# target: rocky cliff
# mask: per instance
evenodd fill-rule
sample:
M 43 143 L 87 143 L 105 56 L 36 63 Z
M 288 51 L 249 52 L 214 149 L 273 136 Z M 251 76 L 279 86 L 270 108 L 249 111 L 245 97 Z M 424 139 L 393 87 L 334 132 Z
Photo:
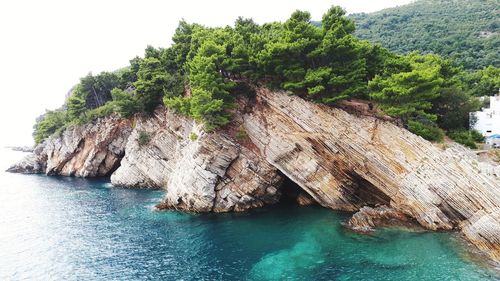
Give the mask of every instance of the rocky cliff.
M 137 118 L 135 127 L 126 146 L 126 152 L 120 167 L 111 177 L 112 184 L 116 186 L 135 187 L 166 188 L 166 198 L 158 207 L 164 209 L 168 208 L 201 212 L 212 211 L 216 212 L 239 211 L 274 203 L 279 200 L 280 194 L 278 190 L 281 180 L 277 170 L 263 159 L 260 155 L 243 146 L 228 134 L 220 133 L 206 133 L 201 129 L 201 125 L 164 109 L 160 107 L 151 118 Z M 146 140 L 141 141 L 141 137 Z
M 130 121 L 113 118 L 100 120 L 95 123 L 67 130 L 63 135 L 45 142 L 25 162 L 13 167 L 12 171 L 40 171 L 49 174 L 92 176 L 109 174 L 118 165 L 122 156 L 121 165 L 110 177 L 115 186 L 163 188 L 167 194 L 158 208 L 206 212 L 241 211 L 278 202 L 286 190 L 281 183 L 291 181 L 304 191 L 296 196 L 301 205 L 314 202 L 331 209 L 358 212 L 348 223 L 351 228 L 365 231 L 384 224 L 384 220 L 414 222 L 429 230 L 459 230 L 470 241 L 494 260 L 500 261 L 500 184 L 497 167 L 479 161 L 475 155 L 457 144 L 439 147 L 389 122 L 370 116 L 351 114 L 343 110 L 314 104 L 282 92 L 275 92 L 259 87 L 254 98 L 241 98 L 232 124 L 223 130 L 209 133 L 203 131 L 199 124 L 159 107 L 152 117 L 137 118 L 132 131 Z
M 48 175 L 55 175 L 87 177 L 109 176 L 119 165 L 120 161 L 123 156 L 126 142 L 131 131 L 131 121 L 114 117 L 100 118 L 94 122 L 83 125 L 77 125 L 69 128 L 60 135 L 51 137 L 36 147 L 33 154 L 29 155 L 19 163 L 18 163 L 7 170 L 11 172 L 30 173 L 44 173 Z
M 298 98 L 265 89 L 258 89 L 257 97 L 251 112 L 244 115 L 244 126 L 248 135 L 264 157 L 274 166 L 299 185 L 323 206 L 334 209 L 354 211 L 365 205 L 386 205 L 414 219 L 425 228 L 432 230 L 460 230 L 473 243 L 495 260 L 500 261 L 500 181 L 495 175 L 481 172 L 479 161 L 455 144 L 443 149 L 391 123 L 372 117 L 352 115 L 340 110 L 310 103 Z

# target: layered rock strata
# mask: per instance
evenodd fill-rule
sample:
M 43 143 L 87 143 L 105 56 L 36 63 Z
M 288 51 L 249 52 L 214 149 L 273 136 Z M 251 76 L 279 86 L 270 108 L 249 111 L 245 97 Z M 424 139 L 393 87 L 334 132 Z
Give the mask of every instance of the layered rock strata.
M 280 199 L 279 187 L 281 180 L 276 168 L 272 166 L 259 155 L 239 143 L 228 134 L 203 132 L 200 125 L 191 120 L 161 108 L 155 112 L 154 118 L 139 118 L 127 144 L 125 156 L 120 167 L 111 177 L 112 184 L 116 186 L 165 188 L 166 194 L 164 201 L 157 206 L 161 209 L 175 209 L 202 212 L 212 211 L 217 212 L 240 211 L 275 203 Z M 141 135 L 147 140 L 141 143 Z
M 86 177 L 108 176 L 118 167 L 125 150 L 125 145 L 131 130 L 131 121 L 115 117 L 105 117 L 84 125 L 77 125 L 67 129 L 59 135 L 51 137 L 36 147 L 33 153 L 27 156 L 19 163 L 8 169 L 9 172 L 28 173 L 44 173 L 48 175 L 56 175 Z
M 478 160 L 453 145 L 444 150 L 390 122 L 373 117 L 351 115 L 342 110 L 314 104 L 293 96 L 260 88 L 251 111 L 245 115 L 243 124 L 248 135 L 266 160 L 300 186 L 323 206 L 333 209 L 355 211 L 365 205 L 384 204 L 414 219 L 425 228 L 432 230 L 444 230 L 459 229 L 474 244 L 486 252 L 495 260 L 500 260 L 500 181 L 492 174 L 482 173 Z
M 357 114 L 308 102 L 298 97 L 258 87 L 254 100 L 240 99 L 240 110 L 235 112 L 233 124 L 223 130 L 207 133 L 193 120 L 179 116 L 160 107 L 153 116 L 138 118 L 133 122 L 113 117 L 101 119 L 93 123 L 68 129 L 61 136 L 51 138 L 38 147 L 33 155 L 10 169 L 16 172 L 41 172 L 51 175 L 62 175 L 86 177 L 108 175 L 121 163 L 110 179 L 115 186 L 162 188 L 167 192 L 158 208 L 205 212 L 241 211 L 278 202 L 282 192 L 281 183 L 284 177 L 294 182 L 305 192 L 299 195 L 298 201 L 308 205 L 314 201 L 327 208 L 355 212 L 361 210 L 351 221 L 352 226 L 372 228 L 383 219 L 407 218 L 430 230 L 459 230 L 470 241 L 494 260 L 500 261 L 500 185 L 498 166 L 480 162 L 474 154 L 458 145 L 439 147 L 394 124 L 390 120 L 373 117 L 366 110 Z M 365 208 L 384 205 L 387 210 Z
M 375 231 L 377 227 L 392 226 L 397 226 L 412 225 L 411 220 L 403 213 L 385 205 L 381 205 L 373 208 L 366 206 L 362 208 L 356 213 L 346 222 L 345 226 L 357 232 L 367 233 Z

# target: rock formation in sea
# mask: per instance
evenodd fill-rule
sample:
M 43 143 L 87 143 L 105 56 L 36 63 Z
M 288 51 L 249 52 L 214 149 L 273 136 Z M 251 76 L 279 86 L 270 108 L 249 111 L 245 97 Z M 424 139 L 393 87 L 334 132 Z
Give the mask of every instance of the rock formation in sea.
M 220 133 L 207 133 L 202 130 L 202 126 L 189 119 L 175 114 L 160 107 L 151 118 L 137 118 L 135 127 L 126 146 L 125 156 L 119 168 L 111 177 L 112 184 L 116 186 L 135 187 L 166 188 L 167 192 L 165 199 L 158 207 L 201 212 L 215 211 L 213 212 L 241 211 L 251 208 L 275 203 L 279 201 L 280 194 L 278 190 L 281 180 L 277 170 L 263 159 L 260 155 L 238 142 L 228 134 Z M 147 141 L 140 142 L 141 134 Z
M 21 162 L 14 165 L 7 170 L 8 172 L 29 173 L 44 173 L 48 175 L 56 175 L 86 177 L 108 176 L 118 167 L 124 154 L 125 146 L 131 131 L 131 121 L 115 117 L 106 117 L 84 125 L 78 125 L 68 128 L 59 135 L 53 136 L 46 140 L 35 148 L 33 154 L 26 156 Z
M 10 170 L 17 172 L 43 172 L 49 174 L 84 176 L 107 175 L 120 165 L 111 176 L 113 185 L 127 187 L 163 188 L 166 194 L 158 208 L 205 212 L 241 211 L 278 202 L 281 196 L 283 179 L 292 181 L 302 189 L 296 200 L 304 204 L 317 203 L 324 207 L 339 210 L 357 212 L 348 223 L 353 229 L 370 230 L 386 220 L 412 221 L 429 230 L 457 230 L 492 259 L 500 262 L 500 178 L 498 166 L 482 162 L 470 151 L 456 144 L 434 145 L 387 120 L 373 116 L 349 113 L 341 109 L 315 104 L 285 93 L 257 87 L 255 97 L 239 99 L 239 109 L 234 112 L 234 121 L 226 128 L 212 132 L 205 132 L 200 124 L 162 108 L 158 109 L 152 117 L 137 117 L 134 122 L 115 118 L 101 119 L 91 124 L 74 127 L 64 132 L 62 136 L 49 139 L 37 148 L 32 156 Z
M 384 204 L 415 220 L 427 230 L 459 230 L 475 245 L 495 260 L 500 261 L 500 181 L 497 175 L 482 172 L 479 161 L 460 146 L 453 144 L 446 148 L 439 147 L 389 122 L 373 117 L 350 114 L 342 110 L 314 104 L 298 98 L 260 88 L 251 111 L 244 116 L 244 126 L 248 135 L 267 161 L 300 186 L 322 206 L 338 210 L 355 211 L 366 205 Z
M 5 148 L 8 148 L 14 151 L 27 152 L 33 152 L 34 150 L 34 148 L 30 146 L 9 146 Z
M 375 207 L 371 207 L 367 206 L 363 207 L 350 218 L 345 225 L 349 228 L 357 232 L 366 233 L 375 231 L 379 227 L 387 226 L 404 225 L 413 226 L 410 218 L 400 211 L 385 205 Z

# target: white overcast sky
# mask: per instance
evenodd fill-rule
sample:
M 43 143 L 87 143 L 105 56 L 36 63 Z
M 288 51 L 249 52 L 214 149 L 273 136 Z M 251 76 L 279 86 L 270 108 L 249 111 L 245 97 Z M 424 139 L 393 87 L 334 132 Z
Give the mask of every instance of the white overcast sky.
M 68 90 L 89 72 L 111 71 L 127 65 L 129 60 L 137 55 L 142 56 L 145 46 L 166 47 L 171 43 L 170 39 L 180 19 L 212 26 L 231 25 L 238 16 L 251 17 L 259 23 L 285 20 L 296 9 L 311 11 L 313 19 L 321 19 L 322 14 L 332 5 L 339 5 L 345 8 L 349 13 L 370 12 L 411 2 L 411 0 L 340 0 L 336 1 L 318 0 L 248 0 L 244 1 L 228 0 L 180 0 L 176 1 L 144 0 L 136 1 L 120 0 L 0 0 L 0 133 L 0 146 L 9 145 L 32 145 L 31 135 L 34 119 L 48 109 L 55 109 L 61 105 Z

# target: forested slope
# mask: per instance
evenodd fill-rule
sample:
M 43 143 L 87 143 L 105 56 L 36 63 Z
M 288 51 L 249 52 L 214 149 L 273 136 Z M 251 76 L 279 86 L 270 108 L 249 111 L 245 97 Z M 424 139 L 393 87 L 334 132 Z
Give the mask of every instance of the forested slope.
M 378 12 L 367 14 L 354 14 L 349 17 L 356 22 L 356 36 L 362 39 L 381 44 L 392 51 L 403 54 L 416 50 L 426 53 L 430 52 L 452 58 L 467 69 L 480 69 L 490 65 L 500 67 L 500 0 L 419 0 L 404 6 L 386 9 Z
M 128 118 L 138 113 L 151 114 L 158 105 L 164 105 L 170 109 L 204 124 L 206 131 L 222 128 L 232 120 L 232 110 L 239 94 L 252 95 L 251 85 L 265 85 L 270 88 L 283 90 L 307 100 L 334 106 L 338 101 L 354 98 L 369 100 L 385 113 L 399 120 L 412 132 L 430 140 L 442 140 L 444 131 L 450 132 L 467 130 L 469 125 L 469 112 L 477 110 L 480 105 L 475 96 L 495 93 L 500 84 L 498 80 L 499 69 L 492 67 L 473 73 L 466 73 L 449 59 L 433 54 L 422 54 L 415 52 L 405 55 L 398 55 L 380 46 L 354 37 L 355 25 L 340 7 L 332 7 L 323 15 L 320 27 L 312 25 L 310 12 L 296 11 L 284 22 L 273 22 L 260 25 L 250 19 L 238 18 L 233 26 L 213 28 L 194 23 L 180 22 L 172 39 L 173 44 L 166 48 L 147 47 L 144 56 L 132 59 L 129 66 L 118 71 L 83 77 L 80 82 L 73 90 L 62 108 L 48 112 L 37 120 L 34 134 L 36 143 L 40 143 L 46 138 L 71 126 L 89 122 L 99 117 L 115 114 Z

